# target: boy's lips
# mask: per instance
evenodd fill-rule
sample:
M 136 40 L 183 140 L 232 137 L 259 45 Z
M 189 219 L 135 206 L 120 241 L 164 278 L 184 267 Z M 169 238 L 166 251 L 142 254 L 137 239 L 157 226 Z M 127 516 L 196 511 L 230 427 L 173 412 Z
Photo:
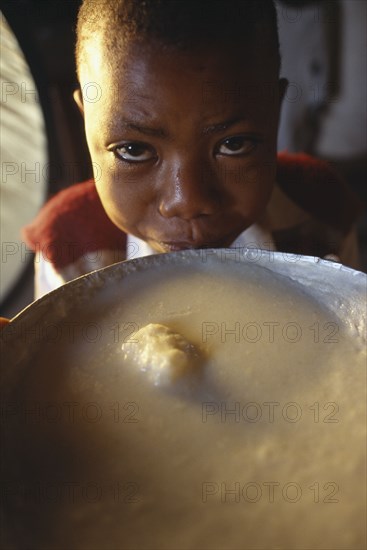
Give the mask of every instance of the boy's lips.
M 200 245 L 198 245 L 194 242 L 190 241 L 186 242 L 178 241 L 172 241 L 166 242 L 160 241 L 162 242 L 159 242 L 160 247 L 168 251 L 176 251 L 195 248 L 200 248 Z
M 219 248 L 228 246 L 237 237 L 231 234 L 224 237 L 212 238 L 208 239 L 192 240 L 177 240 L 157 241 L 161 248 L 167 251 L 176 251 L 188 249 L 211 248 Z

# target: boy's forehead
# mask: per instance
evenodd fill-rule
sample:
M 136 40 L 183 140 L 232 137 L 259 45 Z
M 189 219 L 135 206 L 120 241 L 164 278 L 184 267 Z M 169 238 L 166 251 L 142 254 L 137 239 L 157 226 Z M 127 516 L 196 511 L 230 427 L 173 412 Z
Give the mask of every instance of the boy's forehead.
M 182 51 L 174 46 L 165 48 L 154 42 L 134 42 L 115 40 L 116 48 L 107 48 L 102 32 L 85 41 L 84 48 L 83 62 L 80 68 L 80 80 L 89 81 L 91 77 L 97 76 L 105 81 L 122 79 L 133 74 L 138 77 L 140 71 L 146 75 L 150 67 L 155 74 L 167 70 L 167 61 L 171 61 L 173 67 L 184 60 L 186 69 L 200 73 L 205 66 L 212 69 L 213 76 L 217 73 L 218 79 L 222 79 L 224 75 L 231 76 L 231 70 L 238 75 L 247 73 L 247 78 L 268 81 L 274 78 L 278 79 L 278 63 L 277 52 L 271 48 L 271 41 L 264 36 L 262 41 L 256 40 L 252 36 L 240 43 L 235 44 L 221 43 L 219 38 L 218 43 Z M 225 63 L 215 63 L 216 59 Z M 162 63 L 158 63 L 161 58 Z
M 87 125 L 96 126 L 96 120 L 108 125 L 117 116 L 126 112 L 144 111 L 149 114 L 158 108 L 158 112 L 162 113 L 162 101 L 165 102 L 163 111 L 169 110 L 179 116 L 183 107 L 182 98 L 183 92 L 193 116 L 202 119 L 221 118 L 220 114 L 234 110 L 250 111 L 267 110 L 272 107 L 263 103 L 274 97 L 274 90 L 277 84 L 277 72 L 274 62 L 264 59 L 261 64 L 257 55 L 250 55 L 245 43 L 240 51 L 234 47 L 217 48 L 186 52 L 175 49 L 162 50 L 157 44 L 131 43 L 114 51 L 113 58 L 102 42 L 101 38 L 89 41 L 85 49 L 85 63 L 81 69 L 81 85 L 93 96 L 99 96 L 97 101 L 88 101 L 85 107 L 86 119 L 89 112 L 94 120 L 89 120 Z M 199 116 L 201 110 L 203 117 Z

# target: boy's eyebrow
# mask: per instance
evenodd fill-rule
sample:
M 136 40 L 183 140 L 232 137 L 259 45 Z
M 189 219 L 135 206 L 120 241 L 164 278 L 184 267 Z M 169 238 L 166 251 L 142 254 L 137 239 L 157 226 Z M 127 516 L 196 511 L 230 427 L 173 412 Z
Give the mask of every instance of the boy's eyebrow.
M 243 117 L 234 117 L 232 119 L 215 124 L 203 128 L 202 132 L 204 135 L 211 134 L 225 130 L 230 127 L 240 122 L 245 122 L 248 120 Z
M 142 126 L 141 125 L 131 121 L 124 119 L 123 119 L 119 122 L 118 127 L 119 130 L 125 129 L 129 129 L 137 131 L 143 134 L 150 135 L 152 135 L 162 137 L 168 137 L 165 131 L 161 128 L 154 128 Z
M 165 138 L 169 137 L 166 131 L 162 128 L 157 128 L 147 127 L 126 119 L 121 119 L 118 124 L 118 128 L 120 131 L 126 129 L 134 130 L 140 133 L 151 136 L 156 136 Z M 234 118 L 221 122 L 204 127 L 200 132 L 204 135 L 208 135 L 225 130 L 230 127 L 237 123 L 248 121 L 243 117 L 234 117 Z

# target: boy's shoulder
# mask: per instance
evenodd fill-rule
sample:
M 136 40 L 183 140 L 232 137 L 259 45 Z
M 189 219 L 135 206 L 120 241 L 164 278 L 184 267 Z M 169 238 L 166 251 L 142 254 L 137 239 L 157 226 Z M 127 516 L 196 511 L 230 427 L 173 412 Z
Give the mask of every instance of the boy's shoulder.
M 94 179 L 75 184 L 59 192 L 48 200 L 34 220 L 22 230 L 22 235 L 26 243 L 34 252 L 39 253 L 54 265 L 57 269 L 65 267 L 87 253 L 102 250 L 126 250 L 126 234 L 115 226 L 108 217 L 103 207 L 97 192 Z
M 329 162 L 317 158 L 304 153 L 290 154 L 286 152 L 278 153 L 277 164 L 277 184 L 281 189 L 294 203 L 320 222 L 322 222 L 343 233 L 348 233 L 361 213 L 363 208 L 358 198 Z

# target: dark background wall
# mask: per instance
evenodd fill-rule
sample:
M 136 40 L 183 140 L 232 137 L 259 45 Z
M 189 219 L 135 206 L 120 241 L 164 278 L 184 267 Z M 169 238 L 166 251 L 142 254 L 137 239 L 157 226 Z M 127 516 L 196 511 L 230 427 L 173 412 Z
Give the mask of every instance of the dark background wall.
M 78 181 L 82 181 L 92 175 L 89 155 L 84 136 L 83 122 L 72 97 L 72 93 L 77 86 L 74 58 L 75 28 L 77 12 L 80 4 L 80 0 L 3 0 L 2 11 L 16 36 L 27 60 L 36 83 L 45 118 L 49 147 L 50 176 L 49 185 L 49 194 L 53 194 L 62 188 Z

